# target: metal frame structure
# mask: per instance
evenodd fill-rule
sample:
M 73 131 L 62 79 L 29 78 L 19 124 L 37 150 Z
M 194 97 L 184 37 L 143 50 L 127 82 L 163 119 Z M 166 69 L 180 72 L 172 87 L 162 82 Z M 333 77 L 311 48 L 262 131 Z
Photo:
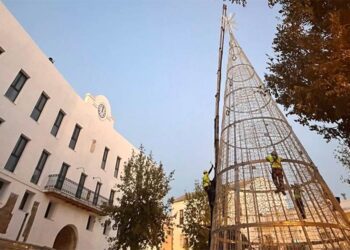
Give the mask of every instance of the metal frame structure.
M 350 249 L 350 224 L 343 211 L 284 116 L 258 76 L 233 34 L 232 27 L 228 23 L 227 28 L 230 37 L 222 120 L 220 144 L 216 174 L 216 197 L 211 238 L 211 249 L 220 250 L 263 249 L 275 250 L 280 249 Z M 277 193 L 271 177 L 271 165 L 264 159 L 272 151 L 276 151 L 283 160 L 282 164 L 286 194 Z M 304 220 L 297 206 L 292 187 L 293 184 L 298 184 L 302 190 L 302 198 L 306 213 Z M 224 20 L 228 19 L 223 15 Z

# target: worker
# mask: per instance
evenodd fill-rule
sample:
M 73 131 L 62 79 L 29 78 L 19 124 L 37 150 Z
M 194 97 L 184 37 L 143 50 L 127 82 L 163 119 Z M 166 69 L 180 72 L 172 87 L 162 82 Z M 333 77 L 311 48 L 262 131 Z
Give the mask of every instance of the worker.
M 278 193 L 278 192 L 282 192 L 283 195 L 286 195 L 284 188 L 283 176 L 282 163 L 281 165 L 282 158 L 278 156 L 276 151 L 272 151 L 271 154 L 266 157 L 266 159 L 271 165 L 272 171 L 271 173 L 273 181 L 277 189 L 275 192 Z
M 303 219 L 306 219 L 306 217 L 304 205 L 302 199 L 302 193 L 303 191 L 300 186 L 301 185 L 295 184 L 293 186 L 292 184 L 293 191 L 295 202 L 301 215 Z
M 209 205 L 212 213 L 214 206 L 215 201 L 216 187 L 216 177 L 215 177 L 211 180 L 208 193 L 208 197 Z
M 209 174 L 207 170 L 206 169 L 203 173 L 202 179 L 202 183 L 203 189 L 207 192 L 208 192 L 210 185 L 210 179 Z
M 203 189 L 206 191 L 208 198 L 208 200 L 211 211 L 212 212 L 213 210 L 215 199 L 216 179 L 215 176 L 211 182 L 209 175 L 213 169 L 214 168 L 213 163 L 209 171 L 205 170 L 203 173 L 202 182 Z
M 209 188 L 211 184 L 210 178 L 209 175 L 211 172 L 213 168 L 213 165 L 212 165 L 209 171 L 205 170 L 204 170 L 202 178 L 202 184 L 203 188 L 207 193 L 209 192 Z

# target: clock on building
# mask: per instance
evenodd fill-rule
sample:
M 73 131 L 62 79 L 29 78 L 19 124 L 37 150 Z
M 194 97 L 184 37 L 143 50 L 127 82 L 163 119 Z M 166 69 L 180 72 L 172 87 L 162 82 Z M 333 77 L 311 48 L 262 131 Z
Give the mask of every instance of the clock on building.
M 98 105 L 98 113 L 100 117 L 101 118 L 105 118 L 106 116 L 106 109 L 105 105 L 101 103 L 101 104 Z

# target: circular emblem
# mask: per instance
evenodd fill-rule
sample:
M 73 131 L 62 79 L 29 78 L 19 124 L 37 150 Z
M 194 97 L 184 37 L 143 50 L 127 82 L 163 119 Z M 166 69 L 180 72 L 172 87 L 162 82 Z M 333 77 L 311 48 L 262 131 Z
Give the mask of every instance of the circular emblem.
M 105 118 L 106 116 L 106 109 L 105 105 L 101 103 L 101 104 L 98 105 L 98 113 L 100 117 L 101 118 Z

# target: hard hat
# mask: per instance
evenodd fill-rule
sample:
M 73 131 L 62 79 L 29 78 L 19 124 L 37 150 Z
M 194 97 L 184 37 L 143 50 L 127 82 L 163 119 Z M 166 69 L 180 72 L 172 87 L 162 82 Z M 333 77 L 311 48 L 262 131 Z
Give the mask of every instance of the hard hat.
M 204 170 L 203 173 L 204 174 L 208 173 L 207 170 Z
M 272 155 L 277 156 L 277 152 L 276 151 L 272 151 L 271 154 Z

